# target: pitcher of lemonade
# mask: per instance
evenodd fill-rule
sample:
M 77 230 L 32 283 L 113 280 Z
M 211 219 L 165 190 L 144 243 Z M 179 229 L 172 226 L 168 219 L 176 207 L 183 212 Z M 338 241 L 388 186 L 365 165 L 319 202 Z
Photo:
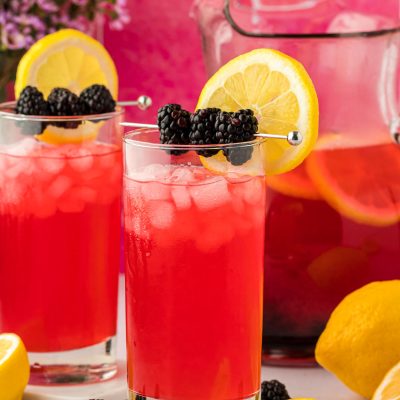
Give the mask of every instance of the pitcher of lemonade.
M 202 34 L 205 62 L 209 75 L 236 55 L 261 47 L 274 48 L 290 55 L 303 63 L 316 86 L 320 104 L 320 128 L 318 144 L 309 158 L 293 172 L 267 178 L 267 194 L 268 204 L 266 224 L 263 347 L 263 362 L 279 365 L 305 365 L 314 363 L 314 348 L 332 310 L 348 293 L 371 281 L 400 279 L 400 156 L 399 121 L 400 5 L 398 0 L 275 0 L 197 0 L 194 9 Z

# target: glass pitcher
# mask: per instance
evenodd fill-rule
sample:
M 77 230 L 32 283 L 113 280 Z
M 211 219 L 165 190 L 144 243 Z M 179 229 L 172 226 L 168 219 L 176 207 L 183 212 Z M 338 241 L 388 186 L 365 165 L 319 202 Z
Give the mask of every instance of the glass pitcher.
M 400 279 L 400 191 L 399 96 L 400 4 L 398 0 L 379 2 L 372 0 L 247 0 L 243 1 L 199 0 L 194 7 L 202 35 L 205 61 L 209 75 L 234 56 L 259 47 L 276 48 L 302 61 L 315 83 L 320 103 L 320 134 L 316 149 L 306 161 L 291 173 L 267 178 L 267 217 L 266 222 L 263 357 L 264 362 L 279 365 L 305 365 L 314 363 L 314 346 L 332 311 L 345 295 L 371 281 Z

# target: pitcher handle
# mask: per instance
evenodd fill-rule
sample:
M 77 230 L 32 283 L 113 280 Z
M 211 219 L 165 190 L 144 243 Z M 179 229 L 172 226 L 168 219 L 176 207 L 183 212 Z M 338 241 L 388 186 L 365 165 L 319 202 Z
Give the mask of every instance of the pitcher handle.
M 310 38 L 310 39 L 314 38 L 336 38 L 347 37 L 347 38 L 363 36 L 364 37 L 369 37 L 378 36 L 383 34 L 390 33 L 398 31 L 398 28 L 391 28 L 374 31 L 352 32 L 337 33 L 333 32 L 309 33 L 278 33 L 256 32 L 252 32 L 247 30 L 243 28 L 236 22 L 231 13 L 230 0 L 224 0 L 224 7 L 223 12 L 225 17 L 227 21 L 233 29 L 233 30 L 242 35 L 247 37 L 258 38 L 301 38 L 305 39 Z

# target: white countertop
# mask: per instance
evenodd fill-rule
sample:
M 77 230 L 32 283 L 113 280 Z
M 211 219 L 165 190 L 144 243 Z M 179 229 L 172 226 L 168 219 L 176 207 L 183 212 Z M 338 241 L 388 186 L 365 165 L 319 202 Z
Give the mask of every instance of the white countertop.
M 121 278 L 120 287 L 118 332 L 118 346 L 119 372 L 116 378 L 110 381 L 98 384 L 56 387 L 28 386 L 24 396 L 23 400 L 120 400 L 127 400 L 127 388 L 125 380 L 126 373 L 126 369 L 124 361 L 125 357 L 124 296 L 124 287 L 123 281 Z M 287 386 L 289 394 L 293 397 L 310 397 L 320 400 L 361 400 L 362 398 L 354 394 L 347 389 L 335 378 L 323 370 L 318 368 L 284 368 L 262 367 L 262 380 L 278 379 Z

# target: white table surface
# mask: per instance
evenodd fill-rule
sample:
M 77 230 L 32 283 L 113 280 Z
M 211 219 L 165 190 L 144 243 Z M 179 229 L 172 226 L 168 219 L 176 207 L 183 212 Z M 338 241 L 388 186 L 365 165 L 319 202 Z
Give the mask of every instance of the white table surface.
M 125 380 L 126 375 L 125 358 L 125 338 L 124 295 L 123 279 L 121 279 L 120 286 L 118 332 L 118 346 L 117 351 L 119 362 L 119 373 L 115 379 L 100 384 L 54 387 L 32 386 L 27 387 L 23 400 L 127 400 L 127 388 Z M 323 370 L 318 368 L 284 368 L 262 367 L 262 380 L 266 380 L 277 379 L 286 384 L 289 394 L 293 397 L 310 397 L 320 400 L 361 400 L 362 398 L 354 394 L 343 386 L 338 380 Z

